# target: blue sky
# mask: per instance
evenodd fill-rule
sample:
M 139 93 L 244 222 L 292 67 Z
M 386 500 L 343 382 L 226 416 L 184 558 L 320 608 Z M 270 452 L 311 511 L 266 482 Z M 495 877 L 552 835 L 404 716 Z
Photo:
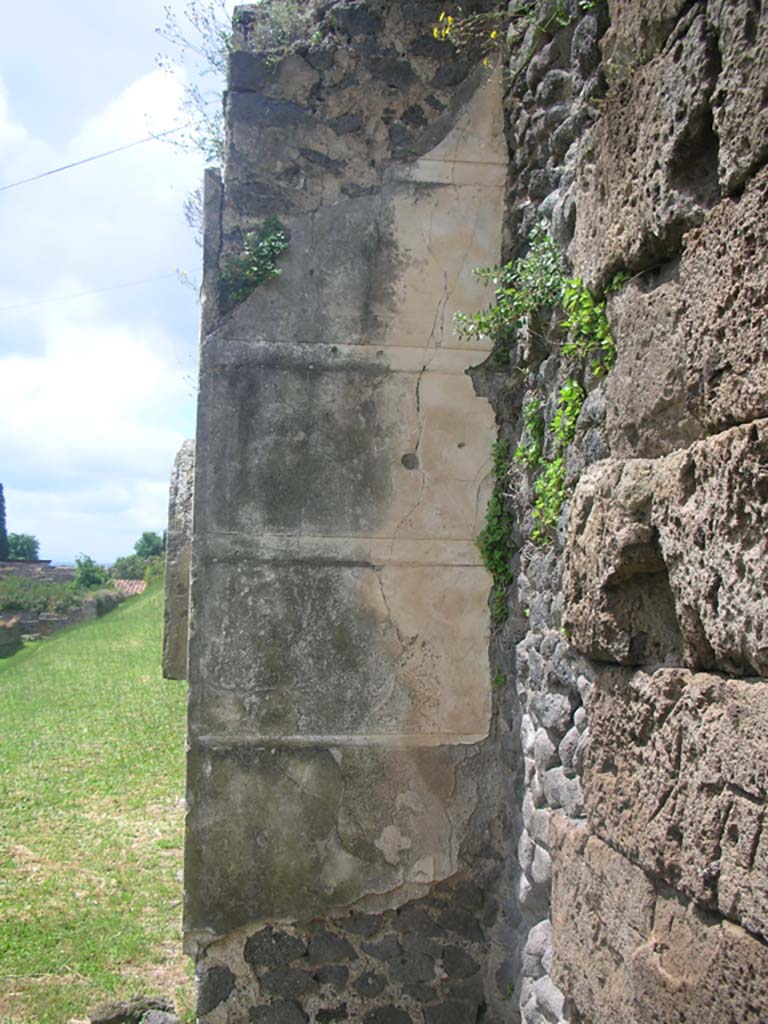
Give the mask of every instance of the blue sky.
M 166 522 L 168 479 L 175 454 L 184 437 L 193 436 L 199 312 L 195 290 L 178 282 L 177 267 L 198 280 L 200 253 L 183 215 L 183 199 L 202 179 L 203 159 L 166 143 L 154 142 L 0 194 L 0 480 L 5 490 L 8 530 L 37 535 L 42 557 L 69 563 L 82 551 L 105 563 L 131 551 L 143 529 L 162 531 Z M 180 123 L 181 75 L 171 75 L 156 68 L 157 50 L 171 51 L 153 31 L 163 21 L 163 0 L 141 0 L 109 5 L 93 0 L 39 0 L 33 11 L 9 3 L 3 13 L 0 40 L 0 186 L 129 142 Z M 60 296 L 110 290 L 60 302 Z M 114 287 L 151 278 L 158 280 L 127 288 Z M 170 4 L 182 15 L 184 2 Z

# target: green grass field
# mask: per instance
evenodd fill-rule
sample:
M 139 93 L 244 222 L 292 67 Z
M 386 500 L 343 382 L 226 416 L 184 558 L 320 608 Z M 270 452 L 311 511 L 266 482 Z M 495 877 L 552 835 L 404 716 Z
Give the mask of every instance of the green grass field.
M 101 620 L 72 628 L 0 662 L 0 1023 L 63 1024 L 87 1019 L 87 1010 L 102 1001 L 143 993 L 174 998 L 178 1010 L 187 1015 L 191 1005 L 190 971 L 180 949 L 185 684 L 161 679 L 162 588 L 157 585 L 140 598 L 132 598 Z

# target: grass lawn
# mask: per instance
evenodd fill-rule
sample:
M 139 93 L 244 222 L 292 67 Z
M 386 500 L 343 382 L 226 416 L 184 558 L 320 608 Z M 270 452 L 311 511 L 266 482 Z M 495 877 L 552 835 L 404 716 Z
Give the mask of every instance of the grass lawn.
M 161 679 L 162 588 L 157 584 L 143 596 L 130 599 L 101 620 L 73 627 L 0 662 L 0 1023 L 59 1024 L 87 1019 L 87 1010 L 99 1002 L 142 993 L 169 996 L 186 1017 L 192 1005 L 191 970 L 181 952 L 180 937 L 185 707 L 186 684 Z

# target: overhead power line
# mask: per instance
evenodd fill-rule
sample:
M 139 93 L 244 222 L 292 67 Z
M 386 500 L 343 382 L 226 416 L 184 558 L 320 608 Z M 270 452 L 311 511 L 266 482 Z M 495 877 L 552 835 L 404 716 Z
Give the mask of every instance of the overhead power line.
M 110 286 L 89 291 L 53 297 L 4 307 L 0 307 L 0 313 L 10 311 L 24 309 L 64 301 L 81 298 L 112 291 L 136 286 L 178 276 L 175 272 L 155 276 L 134 281 Z
M 178 127 L 154 134 L 125 145 L 58 167 L 51 169 L 40 174 L 5 185 L 0 186 L 0 192 L 56 174 L 115 154 L 145 143 L 156 140 L 183 130 L 188 125 L 183 125 Z

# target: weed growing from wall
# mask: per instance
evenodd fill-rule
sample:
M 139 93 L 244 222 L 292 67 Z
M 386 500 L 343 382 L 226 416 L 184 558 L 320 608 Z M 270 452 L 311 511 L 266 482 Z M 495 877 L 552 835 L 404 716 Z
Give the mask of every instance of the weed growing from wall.
M 544 458 L 545 425 L 541 398 L 533 398 L 523 408 L 523 432 L 513 458 L 516 463 L 538 473 L 533 486 L 534 499 L 532 540 L 541 545 L 548 543 L 568 493 L 565 484 L 565 451 L 575 438 L 577 422 L 586 396 L 585 389 L 577 378 L 582 376 L 587 361 L 595 378 L 604 377 L 614 365 L 617 353 L 606 312 L 607 295 L 621 287 L 627 279 L 627 274 L 616 275 L 603 296 L 595 295 L 580 278 L 566 276 L 563 260 L 549 233 L 546 222 L 542 221 L 530 233 L 528 254 L 504 266 L 478 269 L 473 274 L 495 288 L 494 299 L 486 309 L 474 314 L 457 314 L 454 322 L 457 333 L 466 338 L 485 336 L 505 344 L 536 312 L 561 308 L 566 316 L 559 324 L 567 332 L 561 350 L 574 370 L 559 390 L 555 413 L 548 429 L 556 442 L 553 458 Z
M 491 618 L 494 623 L 504 622 L 507 615 L 505 588 L 512 580 L 510 563 L 514 550 L 511 539 L 513 523 L 511 514 L 506 505 L 503 486 L 508 470 L 510 453 L 509 442 L 500 440 L 493 444 L 491 452 L 493 466 L 494 488 L 486 509 L 485 524 L 475 540 L 484 565 L 493 578 L 494 586 L 491 597 Z
M 279 257 L 288 245 L 288 237 L 284 225 L 275 217 L 268 217 L 257 230 L 246 235 L 244 240 L 241 255 L 230 257 L 225 261 L 221 279 L 222 304 L 226 309 L 230 309 L 248 297 L 256 288 L 281 274 L 281 269 L 276 265 Z
M 535 398 L 526 403 L 523 409 L 523 436 L 514 453 L 514 460 L 517 464 L 532 468 L 538 466 L 542 457 L 545 428 L 541 399 Z

